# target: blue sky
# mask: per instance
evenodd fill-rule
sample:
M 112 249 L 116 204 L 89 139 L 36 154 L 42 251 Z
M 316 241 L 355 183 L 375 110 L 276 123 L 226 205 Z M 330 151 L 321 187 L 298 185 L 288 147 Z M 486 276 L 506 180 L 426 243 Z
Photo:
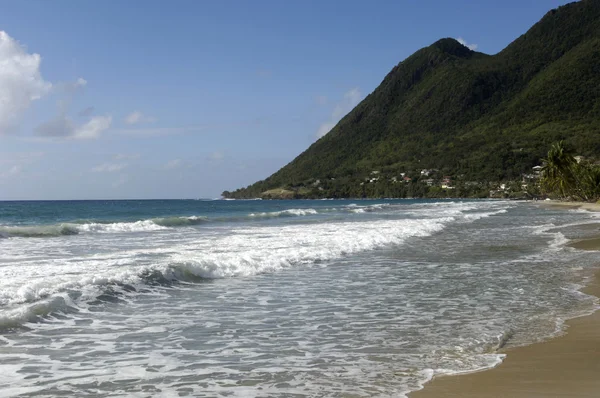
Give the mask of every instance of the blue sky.
M 270 175 L 304 150 L 379 84 L 391 68 L 415 51 L 445 37 L 461 38 L 484 53 L 495 54 L 520 35 L 552 8 L 568 2 L 559 0 L 457 1 L 259 1 L 151 1 L 3 0 L 0 20 L 0 86 L 0 200 L 25 199 L 185 198 L 218 197 L 220 192 L 244 186 Z

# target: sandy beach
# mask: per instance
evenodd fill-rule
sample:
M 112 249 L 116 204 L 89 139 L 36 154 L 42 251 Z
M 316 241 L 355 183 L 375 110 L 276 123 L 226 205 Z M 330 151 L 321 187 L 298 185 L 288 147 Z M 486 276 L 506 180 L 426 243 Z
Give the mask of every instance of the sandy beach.
M 568 327 L 565 334 L 548 341 L 527 346 L 508 349 L 504 351 L 507 355 L 503 363 L 493 369 L 475 373 L 453 376 L 444 376 L 436 378 L 426 385 L 424 389 L 410 394 L 409 398 L 501 398 L 534 398 L 565 397 L 596 398 L 600 396 L 600 310 L 591 315 L 572 319 L 566 322 Z M 542 205 L 563 208 L 581 208 L 593 211 L 600 211 L 600 205 L 596 204 L 569 202 L 550 202 Z M 570 243 L 572 247 L 584 250 L 600 250 L 600 237 Z M 588 294 L 600 297 L 600 272 L 597 272 L 590 283 L 582 291 Z
M 600 203 L 577 202 L 557 201 L 552 200 L 550 201 L 545 201 L 539 202 L 542 206 L 546 207 L 574 209 L 582 209 L 590 211 L 599 212 L 600 210 Z

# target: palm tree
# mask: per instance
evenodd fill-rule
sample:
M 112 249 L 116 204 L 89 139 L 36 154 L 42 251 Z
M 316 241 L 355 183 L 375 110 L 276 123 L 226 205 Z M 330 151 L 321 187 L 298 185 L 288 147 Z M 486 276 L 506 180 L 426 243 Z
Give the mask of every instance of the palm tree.
M 551 193 L 556 193 L 561 197 L 573 196 L 576 186 L 576 179 L 574 173 L 574 169 L 577 163 L 570 150 L 566 147 L 565 142 L 562 140 L 551 146 L 547 156 L 543 161 L 541 185 L 547 191 Z
M 587 163 L 582 165 L 577 165 L 577 170 L 578 170 L 576 174 L 580 183 L 582 195 L 581 195 L 583 199 L 588 201 L 596 199 L 600 196 L 600 168 L 599 166 Z

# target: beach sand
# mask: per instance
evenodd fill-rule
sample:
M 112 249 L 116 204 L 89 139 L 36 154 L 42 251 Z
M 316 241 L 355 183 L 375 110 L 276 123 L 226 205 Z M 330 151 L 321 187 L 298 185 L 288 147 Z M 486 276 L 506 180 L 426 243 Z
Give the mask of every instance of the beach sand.
M 540 201 L 541 206 L 553 208 L 566 208 L 579 209 L 583 209 L 596 212 L 600 212 L 600 203 L 577 202 L 555 201 Z
M 503 362 L 495 368 L 481 372 L 452 376 L 443 376 L 435 378 L 421 390 L 410 394 L 410 398 L 576 398 L 600 398 L 600 310 L 594 314 L 569 320 L 566 334 L 548 341 L 527 346 L 504 350 L 507 355 Z M 587 250 L 600 250 L 600 237 L 571 243 L 572 247 Z M 600 271 L 582 292 L 600 297 Z M 563 203 L 555 202 L 552 206 L 579 208 L 595 211 L 600 210 L 600 206 L 596 204 Z

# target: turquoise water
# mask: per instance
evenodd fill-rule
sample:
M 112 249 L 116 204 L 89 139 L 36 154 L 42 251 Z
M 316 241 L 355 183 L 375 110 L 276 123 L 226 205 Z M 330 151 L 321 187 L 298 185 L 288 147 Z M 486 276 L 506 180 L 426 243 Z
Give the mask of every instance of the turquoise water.
M 387 396 L 402 397 L 436 375 L 471 371 L 496 365 L 504 357 L 496 351 L 500 346 L 526 344 L 561 333 L 563 319 L 591 312 L 596 300 L 577 291 L 596 262 L 595 254 L 566 248 L 567 241 L 598 233 L 600 223 L 593 213 L 545 209 L 532 204 L 503 201 L 427 201 L 417 200 L 363 201 L 155 201 L 0 202 L 0 396 Z

